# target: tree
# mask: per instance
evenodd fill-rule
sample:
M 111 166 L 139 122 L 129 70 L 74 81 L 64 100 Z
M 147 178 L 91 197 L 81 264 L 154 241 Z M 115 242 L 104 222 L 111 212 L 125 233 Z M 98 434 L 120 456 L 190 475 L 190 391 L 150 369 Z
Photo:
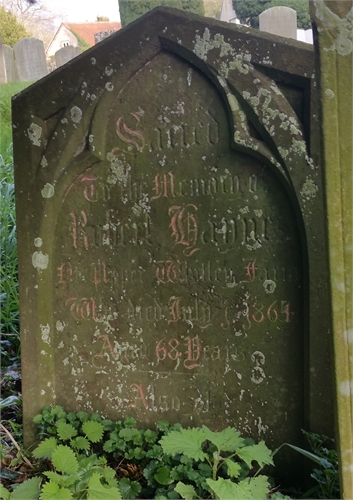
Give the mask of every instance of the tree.
M 276 6 L 287 6 L 297 11 L 297 22 L 298 28 L 305 29 L 309 29 L 311 26 L 309 11 L 309 0 L 233 0 L 233 6 L 238 18 L 243 24 L 247 24 L 255 28 L 259 28 L 259 22 L 258 17 L 260 13 L 269 8 Z
M 199 14 L 204 16 L 204 11 L 203 0 L 132 0 L 119 0 L 119 6 L 121 22 L 123 27 L 130 23 L 152 9 L 158 6 L 168 6 Z
M 97 19 L 96 17 L 97 22 L 109 22 L 109 17 L 103 16 L 98 16 L 97 14 Z
M 0 5 L 0 38 L 4 44 L 12 47 L 15 43 L 22 39 L 22 38 L 32 36 L 27 31 L 23 24 L 18 21 L 15 15 L 11 12 L 6 11 L 4 7 Z
M 15 15 L 18 21 L 25 26 L 28 32 L 33 36 L 42 40 L 45 45 L 51 40 L 53 35 L 56 30 L 54 23 L 54 21 L 57 16 L 47 8 L 44 0 L 1 0 L 1 3 L 5 9 Z

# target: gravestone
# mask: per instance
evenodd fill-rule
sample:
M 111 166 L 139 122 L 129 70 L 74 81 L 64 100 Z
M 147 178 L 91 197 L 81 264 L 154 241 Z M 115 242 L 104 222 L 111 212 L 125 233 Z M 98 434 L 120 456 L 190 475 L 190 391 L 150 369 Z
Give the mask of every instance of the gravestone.
M 117 32 L 117 30 L 109 30 L 107 31 L 103 31 L 99 32 L 94 35 L 95 43 L 96 44 L 100 42 L 106 38 Z
M 82 51 L 79 47 L 74 47 L 70 45 L 62 48 L 58 50 L 55 54 L 55 58 L 56 66 L 57 68 L 65 64 L 83 52 Z
M 18 42 L 13 47 L 15 58 L 15 63 L 19 81 L 28 81 L 37 80 L 48 74 L 45 55 L 44 45 L 42 41 L 38 39 L 25 37 Z
M 18 79 L 17 73 L 16 71 L 14 57 L 14 53 L 13 48 L 6 45 L 3 45 L 4 56 L 5 60 L 6 69 L 7 77 L 7 82 L 17 81 Z
M 4 47 L 3 43 L 2 42 L 0 38 L 0 83 L 6 83 L 7 81 L 7 76 L 5 60 Z
M 259 29 L 262 31 L 289 38 L 297 39 L 297 14 L 295 10 L 284 6 L 276 6 L 263 11 L 259 16 Z
M 114 419 L 133 414 L 142 426 L 151 426 L 161 418 L 187 426 L 206 424 L 216 431 L 230 425 L 274 447 L 284 442 L 300 443 L 301 428 L 333 434 L 331 365 L 324 213 L 318 138 L 318 120 L 312 48 L 297 42 L 167 8 L 157 8 L 59 70 L 22 92 L 13 100 L 14 144 L 18 227 L 24 414 L 25 443 L 34 441 L 32 418 L 45 404 L 58 403 L 68 410 L 96 411 Z

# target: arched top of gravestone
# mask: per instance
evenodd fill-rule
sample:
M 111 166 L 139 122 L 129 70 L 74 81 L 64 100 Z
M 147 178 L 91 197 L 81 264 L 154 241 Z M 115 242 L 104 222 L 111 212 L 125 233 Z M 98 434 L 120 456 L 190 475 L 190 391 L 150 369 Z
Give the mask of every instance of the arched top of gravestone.
M 262 31 L 289 38 L 297 39 L 297 13 L 294 9 L 284 6 L 274 6 L 262 12 L 259 16 L 259 29 Z

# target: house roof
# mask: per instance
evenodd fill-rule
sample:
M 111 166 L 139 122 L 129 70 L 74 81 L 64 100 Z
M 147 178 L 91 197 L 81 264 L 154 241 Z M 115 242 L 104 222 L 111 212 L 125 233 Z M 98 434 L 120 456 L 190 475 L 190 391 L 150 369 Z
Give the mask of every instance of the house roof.
M 95 42 L 94 35 L 97 33 L 107 31 L 115 30 L 117 31 L 121 29 L 121 22 L 105 22 L 101 22 L 83 23 L 65 23 L 68 28 L 75 33 L 81 36 L 90 46 L 94 46 Z

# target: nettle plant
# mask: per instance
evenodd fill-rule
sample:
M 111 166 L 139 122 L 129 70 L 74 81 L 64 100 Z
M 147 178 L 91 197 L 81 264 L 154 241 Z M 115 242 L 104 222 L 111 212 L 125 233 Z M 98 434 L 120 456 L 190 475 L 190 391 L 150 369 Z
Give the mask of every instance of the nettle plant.
M 42 441 L 32 453 L 41 468 L 41 477 L 35 477 L 16 487 L 12 493 L 3 488 L 0 492 L 4 500 L 29 499 L 58 499 L 63 500 L 74 498 L 94 500 L 143 498 L 168 499 L 217 498 L 221 500 L 240 498 L 246 500 L 273 498 L 287 498 L 278 493 L 271 494 L 269 478 L 260 473 L 264 465 L 273 465 L 272 454 L 263 441 L 256 445 L 252 439 L 244 439 L 233 427 L 214 433 L 205 426 L 200 429 L 184 429 L 178 424 L 171 426 L 165 421 L 158 421 L 155 430 L 138 429 L 134 418 L 129 417 L 122 421 L 113 422 L 96 414 L 89 416 L 86 412 L 66 413 L 60 406 L 44 408 L 42 414 L 36 416 L 34 420 L 38 427 L 38 436 Z

